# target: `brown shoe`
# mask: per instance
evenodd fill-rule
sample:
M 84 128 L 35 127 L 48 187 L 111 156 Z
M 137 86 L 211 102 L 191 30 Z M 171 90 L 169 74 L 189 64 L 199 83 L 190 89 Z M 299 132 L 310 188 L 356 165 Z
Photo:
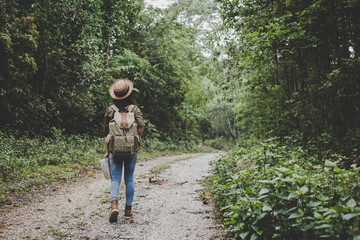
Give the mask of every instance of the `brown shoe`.
M 126 204 L 125 209 L 125 218 L 131 218 L 133 216 L 132 211 L 132 206 L 127 206 Z
M 109 222 L 117 222 L 118 218 L 119 211 L 118 210 L 118 201 L 115 201 L 115 200 L 111 202 L 111 210 L 109 216 Z

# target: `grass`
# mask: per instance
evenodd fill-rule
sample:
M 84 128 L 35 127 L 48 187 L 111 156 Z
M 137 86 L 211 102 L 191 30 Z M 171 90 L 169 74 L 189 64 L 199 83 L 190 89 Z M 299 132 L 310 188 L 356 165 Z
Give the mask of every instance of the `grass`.
M 78 219 L 76 218 L 81 218 L 79 217 L 85 214 L 84 212 L 82 212 L 75 214 L 71 214 L 71 217 Z
M 103 158 L 104 150 L 103 139 L 81 135 L 67 136 L 56 130 L 52 138 L 37 137 L 32 139 L 23 137 L 19 139 L 13 136 L 8 136 L 0 132 L 0 205 L 16 203 L 15 199 L 27 198 L 41 191 L 48 190 L 57 190 L 57 188 L 61 188 L 61 184 L 70 182 L 82 177 L 91 176 L 100 169 L 99 163 L 99 159 Z M 178 154 L 188 152 L 204 152 L 205 150 L 194 143 L 181 141 L 176 143 L 168 141 L 164 142 L 154 139 L 148 140 L 144 140 L 142 149 L 139 153 L 139 161 L 142 161 L 153 158 L 166 155 Z M 168 166 L 163 166 L 160 168 L 165 168 Z
M 77 163 L 74 164 L 68 163 L 60 165 L 54 166 L 49 166 L 49 165 L 36 168 L 32 168 L 24 169 L 16 176 L 12 180 L 8 181 L 3 181 L 7 185 L 3 184 L 0 188 L 0 203 L 11 203 L 14 197 L 18 197 L 18 196 L 31 191 L 36 192 L 48 189 L 56 190 L 58 188 L 53 185 L 56 184 L 60 184 L 74 180 L 79 177 L 84 176 L 89 171 L 93 171 L 93 169 L 97 169 L 98 167 L 95 163 L 82 165 Z
M 165 162 L 155 166 L 154 167 L 150 169 L 148 173 L 147 173 L 142 174 L 138 177 L 143 178 L 153 177 L 157 175 L 163 171 L 167 169 L 173 164 L 177 162 L 189 159 L 195 156 L 189 156 L 187 157 L 183 157 L 177 158 L 173 160 Z
M 71 234 L 71 232 L 66 231 L 68 232 L 60 231 L 60 230 L 55 228 L 52 226 L 48 226 L 50 234 L 51 232 L 54 237 L 60 237 L 58 238 L 62 239 L 66 237 L 69 237 Z

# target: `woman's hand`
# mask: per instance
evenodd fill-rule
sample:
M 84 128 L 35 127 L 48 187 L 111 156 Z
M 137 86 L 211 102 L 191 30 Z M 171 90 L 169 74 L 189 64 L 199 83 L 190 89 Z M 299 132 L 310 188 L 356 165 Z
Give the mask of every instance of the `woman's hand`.
M 105 159 L 109 158 L 109 152 L 108 145 L 106 141 L 106 137 L 104 138 L 105 148 L 105 153 L 104 157 Z

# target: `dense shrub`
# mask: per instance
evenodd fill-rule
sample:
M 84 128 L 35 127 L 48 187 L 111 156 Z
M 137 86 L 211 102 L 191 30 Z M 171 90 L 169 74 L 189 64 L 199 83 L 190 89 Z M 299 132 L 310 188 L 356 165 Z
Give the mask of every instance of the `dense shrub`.
M 207 146 L 213 147 L 213 148 L 226 151 L 232 149 L 234 146 L 234 142 L 232 142 L 228 140 L 223 137 L 217 137 L 219 138 L 209 139 L 205 140 L 204 144 Z
M 359 204 L 360 198 L 360 169 L 354 165 L 348 170 L 338 167 L 341 157 L 334 155 L 324 161 L 320 161 L 307 153 L 299 147 L 290 148 L 269 142 L 250 149 L 239 149 L 221 157 L 212 163 L 214 174 L 210 179 L 213 198 L 221 210 L 224 221 L 225 229 L 233 239 L 346 239 L 357 239 L 360 235 L 360 208 Z
M 95 164 L 103 155 L 105 151 L 103 138 L 96 138 L 85 135 L 65 135 L 62 130 L 53 128 L 52 138 L 39 137 L 31 138 L 24 137 L 20 138 L 5 134 L 0 132 L 0 181 L 7 181 L 15 179 L 25 169 L 35 169 L 43 166 L 52 165 L 57 165 L 69 163 L 76 163 L 83 165 L 90 163 Z M 170 139 L 166 141 L 161 141 L 156 138 L 149 136 L 143 141 L 141 154 L 145 153 L 164 152 L 168 153 L 173 152 L 191 152 L 202 151 L 196 142 L 179 141 L 175 142 Z
M 4 181 L 15 179 L 24 169 L 35 169 L 47 165 L 58 165 L 68 163 L 81 163 L 85 164 L 90 162 L 95 163 L 95 162 L 103 151 L 103 140 L 98 138 L 91 138 L 85 135 L 80 135 L 64 136 L 61 130 L 53 129 L 53 138 L 46 138 L 42 137 L 32 138 L 17 138 L 13 136 L 7 136 L 4 134 L 0 136 L 0 172 L 1 180 Z
M 73 178 L 87 174 L 92 174 L 95 169 L 99 169 L 99 159 L 103 158 L 105 151 L 103 138 L 96 138 L 85 135 L 65 135 L 63 130 L 53 128 L 51 139 L 40 136 L 32 138 L 24 136 L 20 138 L 13 135 L 0 132 L 0 205 L 4 203 L 11 203 L 15 195 L 21 195 L 36 188 L 40 188 L 46 184 L 50 184 L 57 181 L 68 181 Z M 182 141 L 175 142 L 169 139 L 166 141 L 161 141 L 149 134 L 144 139 L 142 149 L 139 154 L 139 160 L 166 154 L 189 152 L 197 152 L 202 150 L 197 143 Z
M 142 151 L 147 152 L 145 153 L 164 152 L 183 152 L 181 153 L 188 152 L 199 152 L 203 151 L 197 142 L 189 141 L 172 141 L 169 137 L 166 141 L 161 141 L 156 138 L 152 139 L 148 138 L 143 140 L 142 147 Z

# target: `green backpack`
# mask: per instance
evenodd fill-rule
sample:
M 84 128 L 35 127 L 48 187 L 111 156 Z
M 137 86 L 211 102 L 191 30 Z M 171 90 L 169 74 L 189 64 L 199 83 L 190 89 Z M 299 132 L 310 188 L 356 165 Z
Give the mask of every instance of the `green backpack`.
M 140 148 L 141 138 L 138 133 L 137 124 L 135 120 L 135 115 L 132 111 L 136 105 L 129 105 L 128 110 L 124 109 L 119 110 L 115 105 L 109 106 L 115 110 L 114 117 L 109 123 L 109 133 L 106 138 L 106 142 L 108 143 L 109 152 L 116 156 L 128 156 L 137 153 Z

